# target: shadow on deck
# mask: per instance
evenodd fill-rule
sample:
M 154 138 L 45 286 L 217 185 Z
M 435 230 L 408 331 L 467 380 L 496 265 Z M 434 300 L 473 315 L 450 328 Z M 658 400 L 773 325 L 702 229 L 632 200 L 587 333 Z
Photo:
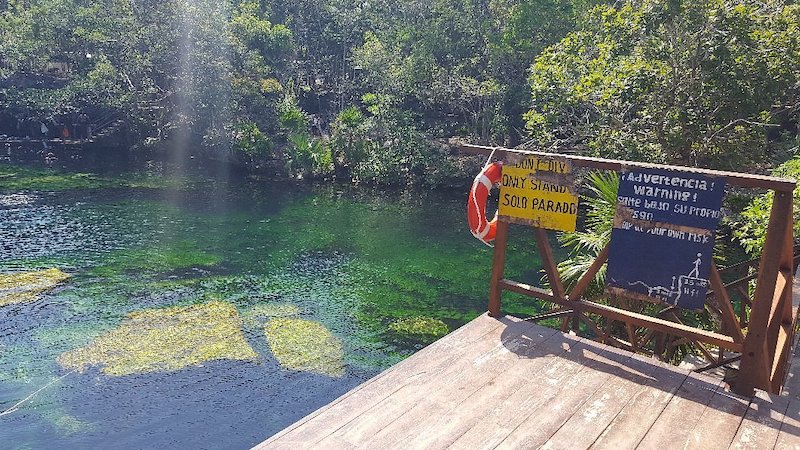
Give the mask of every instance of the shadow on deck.
M 258 445 L 257 449 L 308 448 L 570 448 L 800 448 L 800 365 L 794 364 L 782 396 L 759 393 L 748 399 L 728 392 L 723 381 L 508 316 L 496 319 L 483 315 Z

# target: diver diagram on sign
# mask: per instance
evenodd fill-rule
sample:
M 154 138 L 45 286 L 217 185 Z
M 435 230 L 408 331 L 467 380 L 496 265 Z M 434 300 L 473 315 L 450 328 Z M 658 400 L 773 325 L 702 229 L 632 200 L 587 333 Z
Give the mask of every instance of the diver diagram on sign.
M 635 286 L 639 285 L 647 290 L 647 295 L 663 302 L 674 306 L 678 306 L 682 296 L 696 297 L 705 292 L 710 284 L 709 280 L 699 277 L 702 254 L 697 252 L 697 259 L 693 262 L 693 267 L 686 275 L 672 276 L 672 285 L 668 288 L 661 286 L 650 286 L 642 281 L 628 282 L 629 286 Z
M 720 218 L 720 210 L 725 187 L 724 180 L 699 174 L 673 170 L 645 168 L 621 173 L 608 257 L 607 278 L 607 293 L 646 300 L 651 299 L 684 309 L 697 310 L 703 309 L 707 295 L 714 250 L 715 234 Z

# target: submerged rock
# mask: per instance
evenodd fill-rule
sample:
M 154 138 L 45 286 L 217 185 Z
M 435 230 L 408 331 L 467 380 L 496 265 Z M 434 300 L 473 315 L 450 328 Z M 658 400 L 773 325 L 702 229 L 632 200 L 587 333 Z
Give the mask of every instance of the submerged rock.
M 98 337 L 88 345 L 62 354 L 58 359 L 59 364 L 66 368 L 82 371 L 88 366 L 99 365 L 106 374 L 116 376 L 159 371 L 172 371 L 195 365 L 199 365 L 206 361 L 223 359 L 238 360 L 258 360 L 258 355 L 249 344 L 241 329 L 241 320 L 235 307 L 227 302 L 213 301 L 208 303 L 182 307 L 144 310 L 130 313 L 120 326 Z
M 0 274 L 0 306 L 16 303 L 28 302 L 36 300 L 40 295 L 53 288 L 71 276 L 56 268 L 52 268 L 46 270 L 5 274 Z
M 322 324 L 308 320 L 289 318 L 276 318 L 267 322 L 265 326 L 265 333 L 271 350 L 278 362 L 287 369 L 317 373 L 333 377 L 342 377 L 344 370 L 342 342 L 337 338 Z
M 96 429 L 96 425 L 92 423 L 82 420 L 68 413 L 62 408 L 56 407 L 42 414 L 43 418 L 51 423 L 56 430 L 62 435 L 69 436 L 80 433 L 85 433 Z

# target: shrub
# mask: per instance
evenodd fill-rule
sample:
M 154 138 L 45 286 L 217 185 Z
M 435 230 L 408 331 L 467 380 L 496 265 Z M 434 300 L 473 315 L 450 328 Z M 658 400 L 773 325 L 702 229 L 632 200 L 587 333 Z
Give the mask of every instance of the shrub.
M 747 252 L 754 257 L 759 255 L 764 246 L 774 192 L 770 191 L 753 199 L 742 212 L 739 219 L 734 221 L 733 234 Z M 773 175 L 787 178 L 800 179 L 800 157 L 796 157 L 782 164 L 773 171 Z M 800 235 L 800 188 L 795 188 L 793 195 L 793 212 L 794 236 Z

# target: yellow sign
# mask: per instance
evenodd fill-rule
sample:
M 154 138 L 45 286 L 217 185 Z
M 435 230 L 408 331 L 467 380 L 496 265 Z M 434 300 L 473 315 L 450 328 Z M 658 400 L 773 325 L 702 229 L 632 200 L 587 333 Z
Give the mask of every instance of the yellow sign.
M 504 221 L 525 224 L 546 229 L 570 232 L 575 231 L 578 203 L 571 163 L 564 158 L 554 154 L 552 157 L 532 156 L 515 162 L 509 161 L 503 166 L 498 215 Z

